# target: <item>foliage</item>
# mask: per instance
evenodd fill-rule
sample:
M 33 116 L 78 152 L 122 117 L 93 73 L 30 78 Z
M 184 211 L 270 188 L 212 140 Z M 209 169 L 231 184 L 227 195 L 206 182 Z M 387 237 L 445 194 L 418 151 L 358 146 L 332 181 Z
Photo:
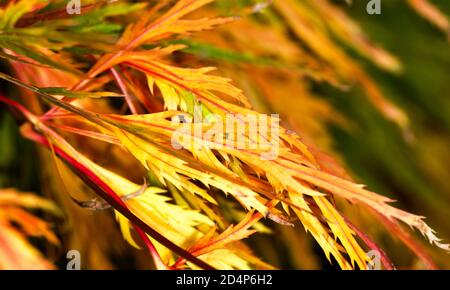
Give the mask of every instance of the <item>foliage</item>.
M 416 230 L 441 252 L 450 250 L 421 217 L 393 206 L 392 199 L 369 190 L 351 177 L 334 151 L 329 123 L 347 132 L 355 130 L 354 120 L 317 95 L 327 91 L 340 94 L 357 89 L 378 113 L 397 127 L 392 134 L 414 143 L 414 120 L 388 97 L 365 62 L 371 62 L 378 70 L 399 76 L 405 69 L 399 59 L 370 41 L 358 24 L 337 4 L 327 0 L 239 1 L 187 0 L 169 1 L 84 1 L 81 15 L 67 15 L 65 1 L 21 0 L 4 2 L 0 11 L 0 55 L 10 73 L 0 73 L 0 78 L 8 83 L 8 92 L 0 98 L 21 124 L 20 131 L 22 136 L 40 145 L 38 154 L 43 167 L 42 184 L 48 184 L 64 212 L 76 224 L 86 220 L 87 235 L 72 235 L 68 240 L 92 258 L 86 268 L 110 268 L 110 253 L 121 251 L 108 243 L 115 235 L 114 215 L 125 240 L 134 247 L 148 249 L 156 269 L 260 269 L 273 268 L 244 242 L 280 229 L 285 233 L 287 248 L 297 248 L 291 241 L 303 235 L 300 226 L 313 237 L 329 261 L 344 269 L 367 269 L 371 263 L 366 253 L 370 249 L 380 252 L 384 268 L 393 269 L 393 264 L 365 229 L 381 223 L 387 232 L 403 241 L 429 268 L 437 267 L 425 249 L 399 222 Z M 222 134 L 208 141 L 195 133 L 208 134 L 210 129 L 227 127 L 226 118 L 248 116 L 270 123 L 279 120 L 264 113 L 281 113 L 280 140 L 260 128 L 250 128 L 232 135 Z M 24 215 L 30 221 L 21 225 L 26 234 L 45 236 L 52 244 L 58 242 L 46 225 L 22 210 L 3 208 L 0 203 L 0 214 L 7 222 Z M 0 231 L 0 237 L 20 240 L 26 249 L 21 265 L 5 264 L 4 268 L 50 267 L 10 224 Z M 448 35 L 449 27 L 447 17 L 428 1 L 407 1 L 418 13 Z M 26 207 L 32 196 L 14 193 L 13 204 Z M 103 227 L 88 214 L 89 209 L 101 215 L 107 226 Z M 380 150 L 380 164 L 387 162 L 384 150 Z M 99 235 L 93 246 L 88 234 Z M 251 146 L 256 140 L 264 141 L 265 146 Z M 54 208 L 39 199 L 42 209 Z M 276 151 L 276 158 L 260 158 Z M 8 198 L 8 189 L 0 198 Z M 145 256 L 137 253 L 137 262 Z M 356 99 L 367 107 L 362 97 Z M 194 122 L 173 122 L 180 119 Z

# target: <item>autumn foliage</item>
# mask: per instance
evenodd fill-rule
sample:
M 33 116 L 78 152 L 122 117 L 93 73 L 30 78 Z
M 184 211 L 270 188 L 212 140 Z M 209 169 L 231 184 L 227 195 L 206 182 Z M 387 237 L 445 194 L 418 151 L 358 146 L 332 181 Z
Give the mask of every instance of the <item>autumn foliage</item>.
M 308 257 L 316 255 L 306 243 L 306 236 L 312 237 L 330 263 L 343 269 L 366 269 L 373 264 L 366 253 L 371 250 L 378 252 L 384 269 L 394 269 L 396 264 L 376 241 L 382 234 L 371 236 L 364 227 L 373 223 L 382 232 L 397 238 L 428 268 L 438 267 L 426 251 L 449 252 L 450 248 L 420 216 L 399 208 L 391 199 L 358 183 L 334 151 L 327 124 L 351 129 L 351 122 L 313 89 L 315 83 L 345 92 L 350 87 L 358 87 L 379 115 L 396 126 L 398 135 L 408 142 L 413 142 L 414 134 L 409 115 L 386 94 L 358 58 L 365 58 L 381 70 L 394 74 L 402 74 L 402 62 L 395 56 L 372 42 L 359 25 L 347 14 L 345 5 L 326 0 L 224 1 L 203 0 L 153 1 L 84 1 L 79 14 L 67 14 L 66 1 L 20 0 L 2 2 L 0 13 L 1 78 L 8 90 L 1 92 L 0 101 L 16 120 L 22 137 L 36 144 L 36 167 L 42 166 L 40 173 L 42 190 L 32 194 L 9 188 L 0 190 L 0 269 L 57 268 L 57 257 L 48 257 L 45 247 L 34 246 L 28 237 L 38 237 L 60 252 L 75 248 L 81 252 L 84 268 L 95 269 L 115 268 L 111 256 L 133 259 L 137 267 L 163 269 L 271 269 L 279 267 L 271 259 L 256 252 L 248 245 L 280 232 L 279 239 L 300 267 L 312 267 Z M 212 141 L 199 138 L 195 129 L 204 134 L 215 126 L 226 127 L 225 119 L 230 116 L 263 118 L 267 123 L 281 121 L 278 139 L 258 127 L 244 130 L 233 136 L 222 134 Z M 428 1 L 408 1 L 408 5 L 447 35 L 450 29 L 446 15 Z M 238 138 L 246 145 L 263 139 L 265 146 L 238 146 Z M 419 234 L 432 246 L 427 248 L 414 232 Z M 270 152 L 278 152 L 274 158 L 260 158 Z M 304 257 L 296 257 L 295 250 L 305 251 Z M 233 146 L 216 146 L 226 144 L 231 137 Z M 52 229 L 48 219 L 59 226 Z M 178 133 L 177 145 L 172 141 Z

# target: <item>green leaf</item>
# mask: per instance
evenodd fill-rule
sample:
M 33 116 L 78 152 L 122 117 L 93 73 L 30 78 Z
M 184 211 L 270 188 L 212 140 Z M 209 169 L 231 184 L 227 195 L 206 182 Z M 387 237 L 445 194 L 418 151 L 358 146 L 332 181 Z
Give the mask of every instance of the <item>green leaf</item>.
M 23 43 L 19 43 L 12 41 L 7 40 L 3 38 L 2 40 L 0 37 L 0 47 L 9 49 L 20 55 L 30 58 L 41 64 L 78 75 L 82 74 L 77 70 L 61 63 L 53 60 L 47 56 L 27 45 Z
M 72 98 L 94 98 L 115 97 L 123 97 L 123 95 L 111 92 L 87 92 L 71 91 L 66 89 L 62 87 L 47 87 L 45 88 L 39 88 L 39 91 L 47 94 L 54 95 L 58 95 L 67 97 Z

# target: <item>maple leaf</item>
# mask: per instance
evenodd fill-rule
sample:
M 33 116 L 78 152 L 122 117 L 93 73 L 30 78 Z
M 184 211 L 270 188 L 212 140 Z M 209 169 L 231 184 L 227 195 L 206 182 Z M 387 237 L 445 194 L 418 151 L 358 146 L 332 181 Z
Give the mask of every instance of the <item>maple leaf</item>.
M 24 136 L 42 145 L 59 157 L 102 198 L 100 209 L 113 208 L 125 241 L 138 248 L 146 245 L 157 269 L 192 268 L 248 269 L 263 265 L 241 241 L 264 227 L 256 225 L 265 217 L 284 226 L 292 226 L 297 219 L 319 244 L 330 262 L 333 257 L 342 269 L 367 269 L 369 261 L 364 249 L 378 247 L 347 220 L 333 202 L 336 197 L 374 212 L 390 231 L 398 236 L 424 260 L 429 261 L 425 253 L 395 224 L 400 221 L 419 231 L 431 243 L 447 251 L 450 247 L 441 241 L 421 217 L 393 207 L 392 200 L 355 183 L 336 160 L 320 152 L 312 142 L 281 126 L 276 137 L 255 126 L 230 134 L 217 134 L 211 139 L 201 138 L 215 128 L 227 128 L 226 116 L 232 116 L 238 125 L 244 116 L 269 123 L 279 124 L 278 117 L 265 115 L 252 107 L 262 106 L 255 96 L 265 94 L 268 104 L 278 104 L 276 109 L 288 113 L 293 91 L 300 95 L 297 104 L 303 108 L 297 120 L 306 136 L 327 135 L 324 122 L 347 123 L 327 102 L 317 100 L 305 78 L 328 82 L 337 87 L 360 85 L 378 110 L 408 133 L 409 120 L 406 114 L 389 100 L 369 74 L 341 47 L 336 38 L 383 69 L 397 73 L 401 73 L 401 65 L 395 57 L 367 39 L 366 35 L 340 8 L 325 0 L 294 1 L 286 0 L 259 4 L 243 11 L 249 15 L 269 10 L 259 23 L 250 17 L 218 35 L 216 31 L 204 34 L 204 38 L 228 49 L 224 50 L 187 40 L 172 42 L 175 38 L 184 37 L 235 21 L 237 17 L 216 17 L 210 0 L 159 1 L 151 4 L 115 3 L 101 2 L 84 6 L 82 16 L 64 17 L 62 4 L 42 0 L 12 1 L 0 9 L 0 57 L 8 61 L 18 78 L 0 73 L 0 77 L 20 87 L 24 96 L 24 106 L 0 95 L 0 101 L 22 114 L 28 123 L 21 128 Z M 23 234 L 41 236 L 56 244 L 57 240 L 46 223 L 20 208 L 33 206 L 52 211 L 52 205 L 32 196 L 9 194 L 0 198 L 0 217 L 8 222 L 0 225 L 0 239 L 18 242 L 31 255 L 22 261 L 36 259 L 45 264 L 10 223 L 19 223 Z M 243 70 L 233 70 L 219 62 L 219 72 L 215 74 L 213 66 L 205 66 L 203 58 L 196 59 L 195 66 L 186 67 L 184 51 L 205 53 L 204 48 L 212 55 L 239 62 L 244 59 Z M 448 20 L 427 1 L 412 1 L 408 4 L 448 34 Z M 119 161 L 114 170 L 101 165 L 92 158 L 110 144 L 118 153 L 110 154 Z M 235 226 L 231 224 L 226 203 L 242 205 L 233 211 L 248 212 Z M 147 175 L 153 184 L 135 196 L 140 188 L 129 175 Z M 224 74 L 232 75 L 246 93 L 233 84 Z M 6 260 L 5 267 L 26 267 Z M 68 132 L 95 140 L 72 138 Z M 116 102 L 124 107 L 119 110 L 111 104 Z M 43 102 L 54 106 L 47 112 Z M 266 22 L 274 27 L 270 29 L 260 23 Z M 274 158 L 261 158 L 275 152 Z M 248 52 L 244 56 L 233 50 Z M 256 146 L 259 140 L 266 146 Z

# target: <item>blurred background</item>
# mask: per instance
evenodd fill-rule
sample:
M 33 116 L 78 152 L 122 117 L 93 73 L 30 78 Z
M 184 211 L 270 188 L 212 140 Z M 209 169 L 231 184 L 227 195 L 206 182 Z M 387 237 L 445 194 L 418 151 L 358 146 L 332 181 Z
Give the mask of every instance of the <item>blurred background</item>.
M 282 4 L 272 3 L 268 8 L 256 14 L 244 14 L 245 19 L 216 30 L 176 41 L 187 44 L 188 48 L 177 56 L 179 62 L 188 65 L 210 64 L 219 67 L 219 73 L 231 77 L 239 88 L 243 88 L 257 110 L 279 113 L 288 126 L 300 131 L 320 149 L 330 153 L 340 161 L 356 181 L 366 184 L 372 190 L 397 200 L 396 206 L 413 213 L 427 217 L 427 221 L 446 242 L 450 241 L 450 50 L 449 36 L 423 17 L 403 0 L 382 0 L 382 14 L 370 16 L 366 11 L 367 0 L 358 0 L 349 5 L 339 1 L 329 1 L 358 25 L 371 43 L 385 50 L 397 59 L 402 68 L 398 69 L 394 65 L 377 65 L 375 50 L 362 53 L 353 47 L 351 36 L 347 39 L 332 29 L 340 27 L 319 6 L 307 5 L 298 9 L 298 19 L 308 19 L 323 31 L 330 43 L 339 48 L 339 54 L 355 63 L 376 86 L 380 93 L 408 116 L 409 124 L 406 129 L 387 118 L 367 95 L 371 88 L 352 81 L 351 72 L 333 64 L 331 52 L 320 53 L 321 42 L 315 47 L 304 33 L 296 30 L 296 21 L 284 6 L 296 1 L 289 0 Z M 0 188 L 13 187 L 47 196 L 50 187 L 44 173 L 45 163 L 34 145 L 20 137 L 17 123 L 4 107 L 0 107 Z M 250 238 L 253 249 L 266 261 L 280 268 L 311 269 L 332 267 L 323 256 L 320 248 L 301 230 L 281 227 L 267 222 L 274 230 L 274 234 Z M 397 239 L 375 223 L 362 210 L 353 210 L 347 214 L 368 234 L 375 239 L 399 268 L 424 268 L 423 263 Z M 107 254 L 109 262 L 92 263 L 93 268 L 132 268 L 145 266 L 145 257 L 140 258 L 123 242 L 119 254 Z M 235 15 L 254 5 L 256 1 L 223 0 L 208 8 L 222 15 Z M 423 240 L 414 236 L 413 240 L 429 254 L 438 267 L 450 269 L 450 260 L 445 252 L 430 246 Z M 313 73 L 296 72 L 304 61 L 307 69 L 319 67 L 318 72 L 328 72 L 335 83 L 316 79 Z M 53 249 L 48 252 L 57 263 L 65 264 L 64 249 Z M 444 15 L 450 15 L 450 1 L 432 1 Z M 1 81 L 0 90 L 12 94 L 18 91 Z M 2 61 L 0 71 L 8 71 L 9 67 Z M 63 229 L 59 229 L 59 235 L 63 237 L 68 233 Z M 261 40 L 260 47 L 251 41 L 256 38 Z M 347 213 L 348 204 L 342 204 L 343 211 Z

